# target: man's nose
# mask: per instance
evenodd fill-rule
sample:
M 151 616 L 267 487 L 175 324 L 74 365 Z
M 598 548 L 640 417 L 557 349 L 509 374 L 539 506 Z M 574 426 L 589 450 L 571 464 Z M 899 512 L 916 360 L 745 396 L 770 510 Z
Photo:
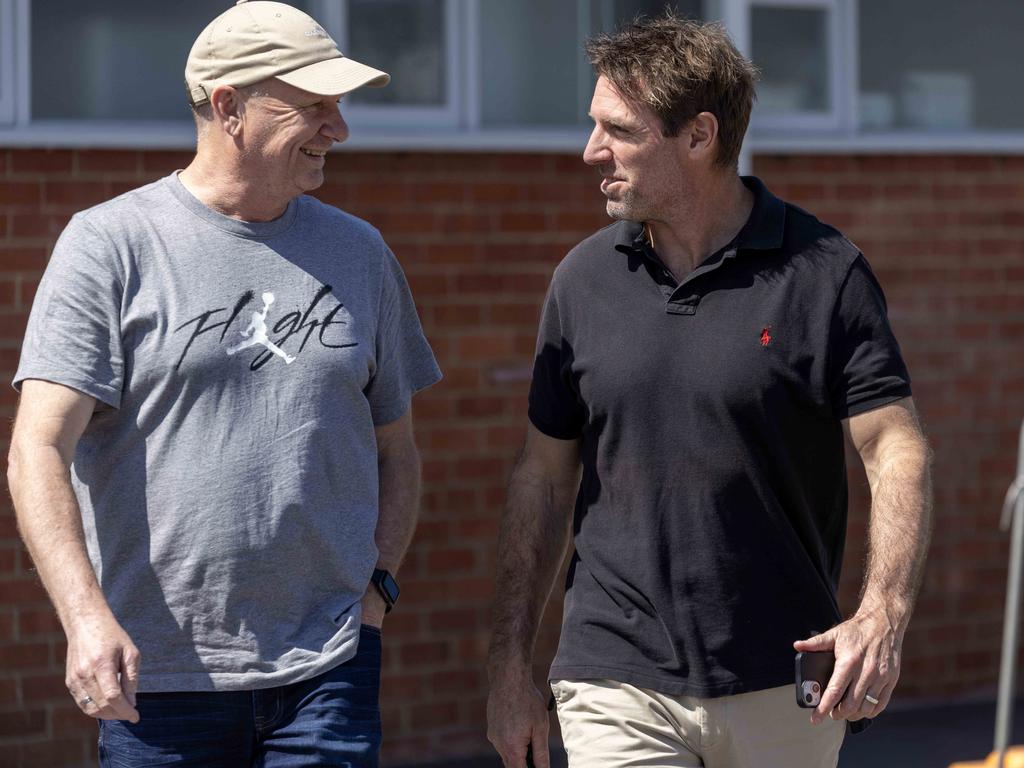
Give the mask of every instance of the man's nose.
M 338 143 L 345 141 L 349 135 L 349 128 L 346 122 L 340 113 L 340 109 L 335 109 L 332 113 L 321 129 L 321 133 Z
M 583 153 L 583 159 L 586 164 L 591 165 L 599 165 L 605 163 L 609 158 L 609 152 L 606 146 L 603 142 L 603 132 L 596 125 L 589 138 Z

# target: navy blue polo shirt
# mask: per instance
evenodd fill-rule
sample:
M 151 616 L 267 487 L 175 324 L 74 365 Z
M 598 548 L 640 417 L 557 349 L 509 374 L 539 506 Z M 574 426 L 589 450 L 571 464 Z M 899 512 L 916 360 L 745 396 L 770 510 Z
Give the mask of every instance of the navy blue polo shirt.
M 529 417 L 539 431 L 559 439 L 580 439 L 583 473 L 574 513 L 574 553 L 569 571 L 560 645 L 550 673 L 552 679 L 611 679 L 670 694 L 716 697 L 792 683 L 794 642 L 841 620 L 836 598 L 847 516 L 847 488 L 841 420 L 910 395 L 909 377 L 888 322 L 882 291 L 861 252 L 839 232 L 771 194 L 757 178 L 743 178 L 756 197 L 750 218 L 734 240 L 677 283 L 645 240 L 640 223 L 618 221 L 582 242 L 556 268 L 543 311 L 529 403 Z

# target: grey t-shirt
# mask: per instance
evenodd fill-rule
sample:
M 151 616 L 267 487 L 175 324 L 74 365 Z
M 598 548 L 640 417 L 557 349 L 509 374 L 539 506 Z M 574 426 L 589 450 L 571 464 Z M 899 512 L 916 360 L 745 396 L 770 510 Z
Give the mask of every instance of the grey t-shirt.
M 78 446 L 71 471 L 92 562 L 111 608 L 142 653 L 140 691 L 255 689 L 311 678 L 353 656 L 358 640 L 361 600 L 378 554 L 373 540 L 379 504 L 375 428 L 403 416 L 413 393 L 440 380 L 440 371 L 426 342 L 402 270 L 374 227 L 306 195 L 295 199 L 279 219 L 248 224 L 219 215 L 191 196 L 174 174 L 75 216 L 58 241 L 33 307 L 14 386 L 29 378 L 62 383 L 100 401 Z

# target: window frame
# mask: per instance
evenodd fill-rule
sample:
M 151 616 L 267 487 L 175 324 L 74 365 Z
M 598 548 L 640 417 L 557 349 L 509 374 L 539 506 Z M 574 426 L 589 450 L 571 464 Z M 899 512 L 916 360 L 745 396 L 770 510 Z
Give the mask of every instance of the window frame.
M 829 68 L 828 82 L 830 109 L 824 112 L 801 110 L 758 115 L 756 107 L 751 121 L 751 130 L 755 132 L 797 132 L 816 135 L 852 131 L 855 105 L 854 101 L 857 90 L 856 68 L 850 70 L 851 34 L 856 41 L 855 31 L 850 26 L 856 22 L 856 13 L 851 13 L 856 0 L 743 0 L 751 42 L 747 53 L 752 49 L 752 17 L 754 8 L 799 9 L 824 11 L 827 15 L 826 27 L 827 31 L 826 52 Z
M 1024 131 L 970 131 L 933 133 L 918 131 L 866 132 L 859 130 L 856 100 L 859 88 L 860 40 L 856 26 L 859 0 L 704 0 L 705 19 L 724 21 L 739 49 L 749 54 L 750 12 L 751 4 L 835 6 L 842 15 L 842 51 L 831 54 L 840 64 L 833 76 L 842 76 L 835 105 L 843 111 L 838 127 L 828 130 L 808 130 L 801 120 L 773 121 L 754 120 L 745 142 L 744 154 L 770 152 L 797 154 L 959 153 L 976 154 L 1002 153 L 1024 155 Z M 352 139 L 340 147 L 341 151 L 440 151 L 581 152 L 590 129 L 585 125 L 541 128 L 525 125 L 512 128 L 488 129 L 480 125 L 479 26 L 482 0 L 445 0 L 450 14 L 455 14 L 449 39 L 458 51 L 455 67 L 449 58 L 449 87 L 453 103 L 431 123 L 409 108 L 372 107 L 374 115 L 355 105 L 347 105 L 344 114 L 355 122 Z M 31 120 L 30 84 L 31 7 L 36 0 L 0 0 L 0 13 L 14 20 L 0 32 L 0 78 L 10 86 L 0 107 L 0 146 L 147 149 L 193 149 L 196 137 L 191 121 L 143 121 Z M 338 0 L 314 0 L 316 11 L 325 27 L 342 12 Z M 574 96 L 582 101 L 582 91 Z
M 21 89 L 18 84 L 17 54 L 20 47 L 17 43 L 20 33 L 16 4 L 16 0 L 0 0 L 0 126 L 9 126 L 15 124 L 19 109 L 17 102 Z
M 426 128 L 457 128 L 465 123 L 464 95 L 459 76 L 464 68 L 465 50 L 462 42 L 464 35 L 462 28 L 466 18 L 465 8 L 466 0 L 442 0 L 443 7 L 445 38 L 444 58 L 445 62 L 444 105 L 439 107 L 395 104 L 391 105 L 362 105 L 357 102 L 346 103 L 345 118 L 357 126 L 362 125 L 370 127 L 411 124 Z M 314 0 L 315 14 L 338 44 L 339 49 L 344 53 L 349 49 L 348 20 L 349 0 Z

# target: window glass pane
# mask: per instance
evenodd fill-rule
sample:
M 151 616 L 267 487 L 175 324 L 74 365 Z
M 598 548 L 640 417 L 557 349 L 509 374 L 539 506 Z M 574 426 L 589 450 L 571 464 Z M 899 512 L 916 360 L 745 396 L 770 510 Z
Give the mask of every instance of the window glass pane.
M 188 53 L 196 37 L 214 17 L 230 7 L 230 3 L 207 0 L 177 0 L 173 5 L 125 0 L 105 0 L 101 3 L 78 0 L 44 0 L 31 3 L 32 119 L 167 120 L 188 120 L 191 113 L 185 96 L 184 69 Z M 308 3 L 294 2 L 306 11 Z
M 543 125 L 573 125 L 581 120 L 578 87 L 581 52 L 577 43 L 578 36 L 576 4 L 571 2 L 552 3 L 547 0 L 520 0 L 516 2 L 489 2 L 480 4 L 480 42 L 481 66 L 480 81 L 481 123 L 486 126 Z
M 753 6 L 751 17 L 751 51 L 753 60 L 763 74 L 757 88 L 756 111 L 765 114 L 801 112 L 830 112 L 832 99 L 829 90 L 828 11 L 824 9 Z
M 10 97 L 7 91 L 7 84 L 10 52 L 6 50 L 13 40 L 13 31 L 7 28 L 7 19 L 5 10 L 0 4 L 0 47 L 0 81 L 0 119 L 5 118 L 4 109 L 6 100 Z M 4 38 L 4 34 L 11 35 L 11 38 Z
M 578 0 L 553 3 L 546 0 L 505 0 L 501 2 L 482 2 L 480 23 L 481 91 L 481 123 L 487 127 L 511 127 L 520 126 L 559 127 L 589 124 L 588 111 L 595 78 L 583 52 L 584 38 L 599 31 L 611 31 L 640 13 L 650 16 L 660 15 L 665 7 L 672 6 L 684 14 L 700 18 L 701 0 L 667 3 L 662 0 Z
M 367 88 L 356 91 L 351 97 L 354 102 L 368 104 L 395 104 L 417 106 L 443 106 L 446 102 L 446 42 L 444 0 L 348 0 L 348 44 L 343 52 L 355 59 L 388 72 L 393 78 L 387 87 L 380 89 Z
M 1 105 L 8 96 L 7 91 L 7 72 L 9 52 L 5 49 L 13 40 L 13 30 L 8 29 L 7 22 L 6 10 L 0 3 L 0 43 L 3 47 L 0 51 L 0 103 Z M 5 35 L 11 35 L 8 39 Z
M 701 19 L 701 0 L 690 0 L 667 3 L 663 0 L 592 0 L 596 22 L 595 31 L 612 31 L 623 24 L 631 21 L 638 15 L 655 18 L 663 14 L 665 9 L 671 7 L 682 17 Z
M 992 0 L 970 4 L 955 0 L 901 0 L 897 3 L 880 0 L 859 0 L 860 55 L 860 81 L 859 116 L 863 130 L 905 129 L 931 131 L 986 130 L 1019 130 L 1024 128 L 1024 100 L 1016 97 L 1024 64 L 1024 48 L 1021 44 L 1021 32 L 1024 28 L 1024 4 L 1016 0 Z

